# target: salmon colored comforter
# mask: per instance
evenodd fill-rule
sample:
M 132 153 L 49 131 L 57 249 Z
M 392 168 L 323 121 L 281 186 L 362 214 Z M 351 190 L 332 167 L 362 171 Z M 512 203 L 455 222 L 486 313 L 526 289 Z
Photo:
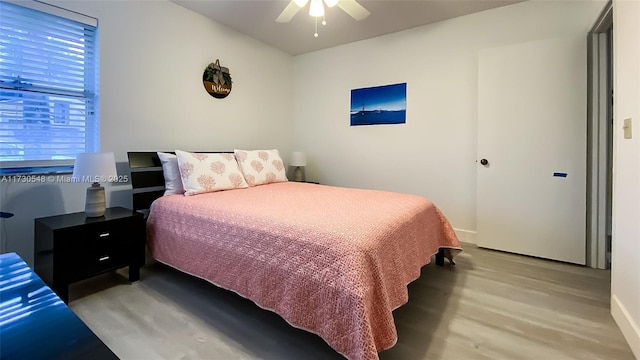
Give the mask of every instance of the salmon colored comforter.
M 390 348 L 397 342 L 397 336 L 392 311 L 408 301 L 407 285 L 419 277 L 420 270 L 440 248 L 460 249 L 458 240 L 447 219 L 430 201 L 417 196 L 381 191 L 342 188 L 304 183 L 285 182 L 192 196 L 173 195 L 165 196 L 153 202 L 147 224 L 148 244 L 154 258 L 179 270 L 202 278 L 251 300 L 261 307 L 276 312 L 292 325 L 319 335 L 334 349 L 350 359 L 377 359 L 380 351 Z

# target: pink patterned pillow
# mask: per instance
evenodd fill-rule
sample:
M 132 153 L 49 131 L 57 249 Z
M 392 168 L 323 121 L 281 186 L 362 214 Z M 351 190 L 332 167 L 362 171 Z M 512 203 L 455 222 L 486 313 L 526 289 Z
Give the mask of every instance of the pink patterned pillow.
M 254 186 L 271 183 L 288 181 L 286 174 L 284 163 L 281 158 L 277 149 L 269 150 L 255 150 L 249 151 L 235 149 L 234 153 L 246 181 L 249 186 Z
M 248 186 L 239 168 L 234 155 L 227 153 L 193 153 L 177 150 L 176 151 L 181 178 L 185 191 L 185 195 L 193 195 L 202 193 L 241 188 L 247 188 Z

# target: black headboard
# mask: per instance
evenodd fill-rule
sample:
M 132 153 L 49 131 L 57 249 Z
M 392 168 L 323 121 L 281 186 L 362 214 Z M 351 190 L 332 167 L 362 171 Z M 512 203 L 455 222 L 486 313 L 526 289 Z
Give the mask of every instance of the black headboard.
M 165 190 L 165 184 L 162 166 L 159 158 L 156 152 L 127 152 L 131 178 L 133 200 L 133 206 L 134 210 L 142 210 L 149 209 L 152 202 L 163 195 Z
M 160 160 L 156 152 L 127 152 L 131 178 L 133 199 L 133 210 L 146 210 L 150 208 L 152 202 L 163 195 L 165 190 L 164 174 Z M 234 153 L 231 151 L 208 151 L 207 153 Z M 175 154 L 173 151 L 160 151 L 163 152 Z

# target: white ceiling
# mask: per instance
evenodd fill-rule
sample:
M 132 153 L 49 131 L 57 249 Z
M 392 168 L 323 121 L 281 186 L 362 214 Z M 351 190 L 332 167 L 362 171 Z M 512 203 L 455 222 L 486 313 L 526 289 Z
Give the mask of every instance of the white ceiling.
M 315 20 L 308 13 L 308 4 L 288 23 L 278 23 L 274 21 L 290 1 L 283 0 L 172 0 L 173 2 L 203 15 L 213 20 L 282 50 L 292 55 L 296 55 L 358 41 L 468 14 L 520 2 L 525 0 L 414 0 L 410 1 L 394 0 L 357 0 L 372 14 L 367 18 L 357 22 L 338 7 L 325 8 L 327 25 L 323 26 L 318 22 L 319 38 L 314 38 Z

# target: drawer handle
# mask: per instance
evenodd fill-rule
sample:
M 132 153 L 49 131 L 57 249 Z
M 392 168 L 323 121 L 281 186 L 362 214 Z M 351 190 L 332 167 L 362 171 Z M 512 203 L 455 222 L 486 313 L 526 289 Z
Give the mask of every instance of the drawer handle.
M 103 233 L 98 236 L 101 238 L 107 237 L 111 234 L 107 232 L 105 233 Z
M 102 256 L 104 257 L 100 257 L 99 260 L 101 262 L 108 260 L 110 257 L 108 256 Z

